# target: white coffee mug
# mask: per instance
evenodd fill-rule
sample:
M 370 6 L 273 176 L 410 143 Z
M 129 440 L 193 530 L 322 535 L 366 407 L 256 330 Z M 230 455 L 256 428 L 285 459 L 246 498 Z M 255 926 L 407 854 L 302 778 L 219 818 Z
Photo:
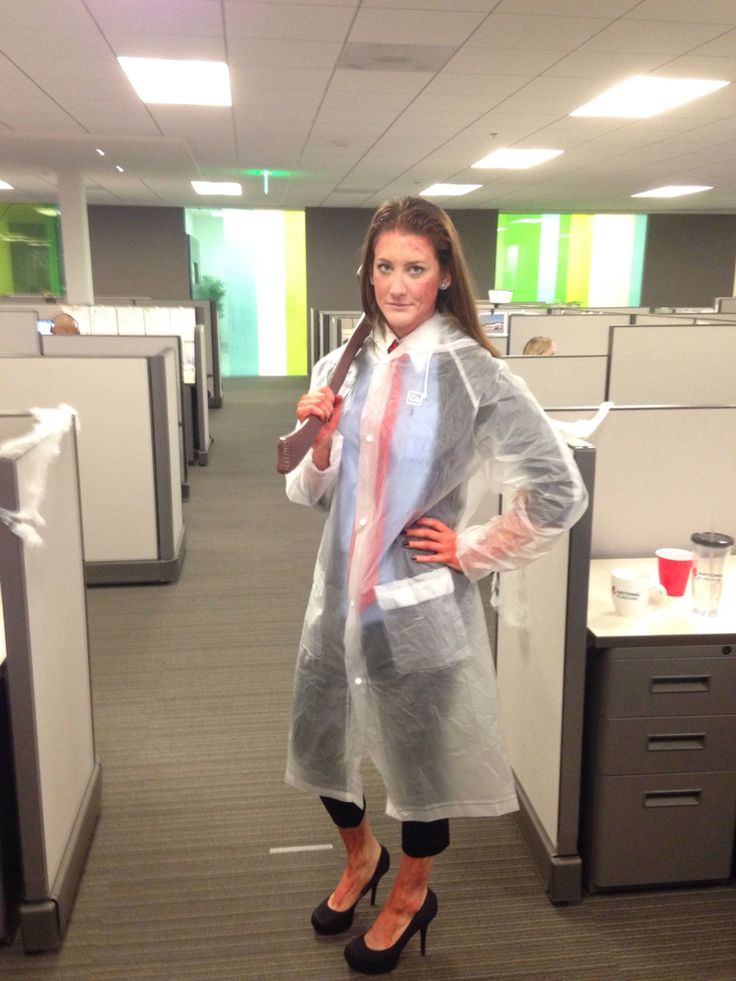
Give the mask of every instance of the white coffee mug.
M 651 574 L 645 571 L 621 567 L 613 570 L 611 574 L 611 587 L 613 603 L 617 613 L 622 616 L 631 617 L 640 616 L 647 612 L 649 605 L 660 605 L 666 597 L 666 589 L 661 585 L 653 582 Z

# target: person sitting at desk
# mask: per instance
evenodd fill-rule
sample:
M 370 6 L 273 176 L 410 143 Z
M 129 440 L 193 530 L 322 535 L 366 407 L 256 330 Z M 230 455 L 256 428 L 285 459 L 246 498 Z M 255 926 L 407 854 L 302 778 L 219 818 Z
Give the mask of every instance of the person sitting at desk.
M 556 343 L 552 338 L 544 336 L 536 336 L 529 339 L 524 346 L 523 351 L 523 355 L 530 355 L 543 356 L 547 355 L 552 356 L 557 353 Z
M 60 313 L 52 319 L 50 331 L 51 335 L 80 335 L 80 330 L 78 324 L 74 317 L 67 313 Z

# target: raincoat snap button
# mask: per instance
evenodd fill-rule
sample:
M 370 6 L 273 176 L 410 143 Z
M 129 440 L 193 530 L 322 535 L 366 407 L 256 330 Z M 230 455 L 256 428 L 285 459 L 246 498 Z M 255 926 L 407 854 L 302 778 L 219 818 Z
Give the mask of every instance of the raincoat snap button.
M 365 527 L 367 523 L 367 518 L 363 517 L 359 519 L 359 526 L 361 527 Z
M 361 685 L 362 683 L 362 678 L 359 677 L 355 679 L 355 684 L 357 685 Z
M 366 442 L 370 443 L 373 442 L 373 435 L 371 434 L 369 434 L 365 436 Z

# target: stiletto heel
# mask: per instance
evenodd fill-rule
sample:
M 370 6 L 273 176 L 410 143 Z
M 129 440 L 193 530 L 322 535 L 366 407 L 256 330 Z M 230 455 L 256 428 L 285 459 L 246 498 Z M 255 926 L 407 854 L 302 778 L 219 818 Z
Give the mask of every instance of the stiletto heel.
M 355 938 L 346 945 L 344 952 L 346 960 L 352 969 L 361 973 L 374 975 L 388 973 L 394 969 L 406 944 L 416 932 L 420 932 L 420 952 L 424 956 L 426 949 L 426 936 L 429 924 L 438 912 L 438 902 L 436 894 L 428 888 L 426 897 L 421 907 L 415 914 L 397 941 L 389 949 L 375 950 L 365 944 L 364 935 Z
M 364 886 L 354 904 L 344 911 L 333 910 L 326 899 L 312 912 L 311 923 L 316 933 L 323 935 L 331 935 L 343 932 L 351 926 L 357 904 L 369 891 L 371 895 L 371 905 L 375 905 L 377 888 L 380 880 L 390 867 L 390 856 L 388 850 L 381 845 L 381 852 L 374 872 L 368 883 Z

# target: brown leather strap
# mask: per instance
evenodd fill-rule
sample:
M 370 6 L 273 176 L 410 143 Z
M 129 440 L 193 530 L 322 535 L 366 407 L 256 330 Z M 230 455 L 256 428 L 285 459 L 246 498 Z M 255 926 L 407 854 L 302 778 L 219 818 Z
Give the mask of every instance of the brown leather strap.
M 310 416 L 302 427 L 287 435 L 279 437 L 277 443 L 277 471 L 282 474 L 288 473 L 298 465 L 312 446 L 324 422 L 315 416 Z M 370 325 L 363 314 L 350 337 L 327 384 L 336 395 L 342 386 L 350 366 L 370 331 Z

